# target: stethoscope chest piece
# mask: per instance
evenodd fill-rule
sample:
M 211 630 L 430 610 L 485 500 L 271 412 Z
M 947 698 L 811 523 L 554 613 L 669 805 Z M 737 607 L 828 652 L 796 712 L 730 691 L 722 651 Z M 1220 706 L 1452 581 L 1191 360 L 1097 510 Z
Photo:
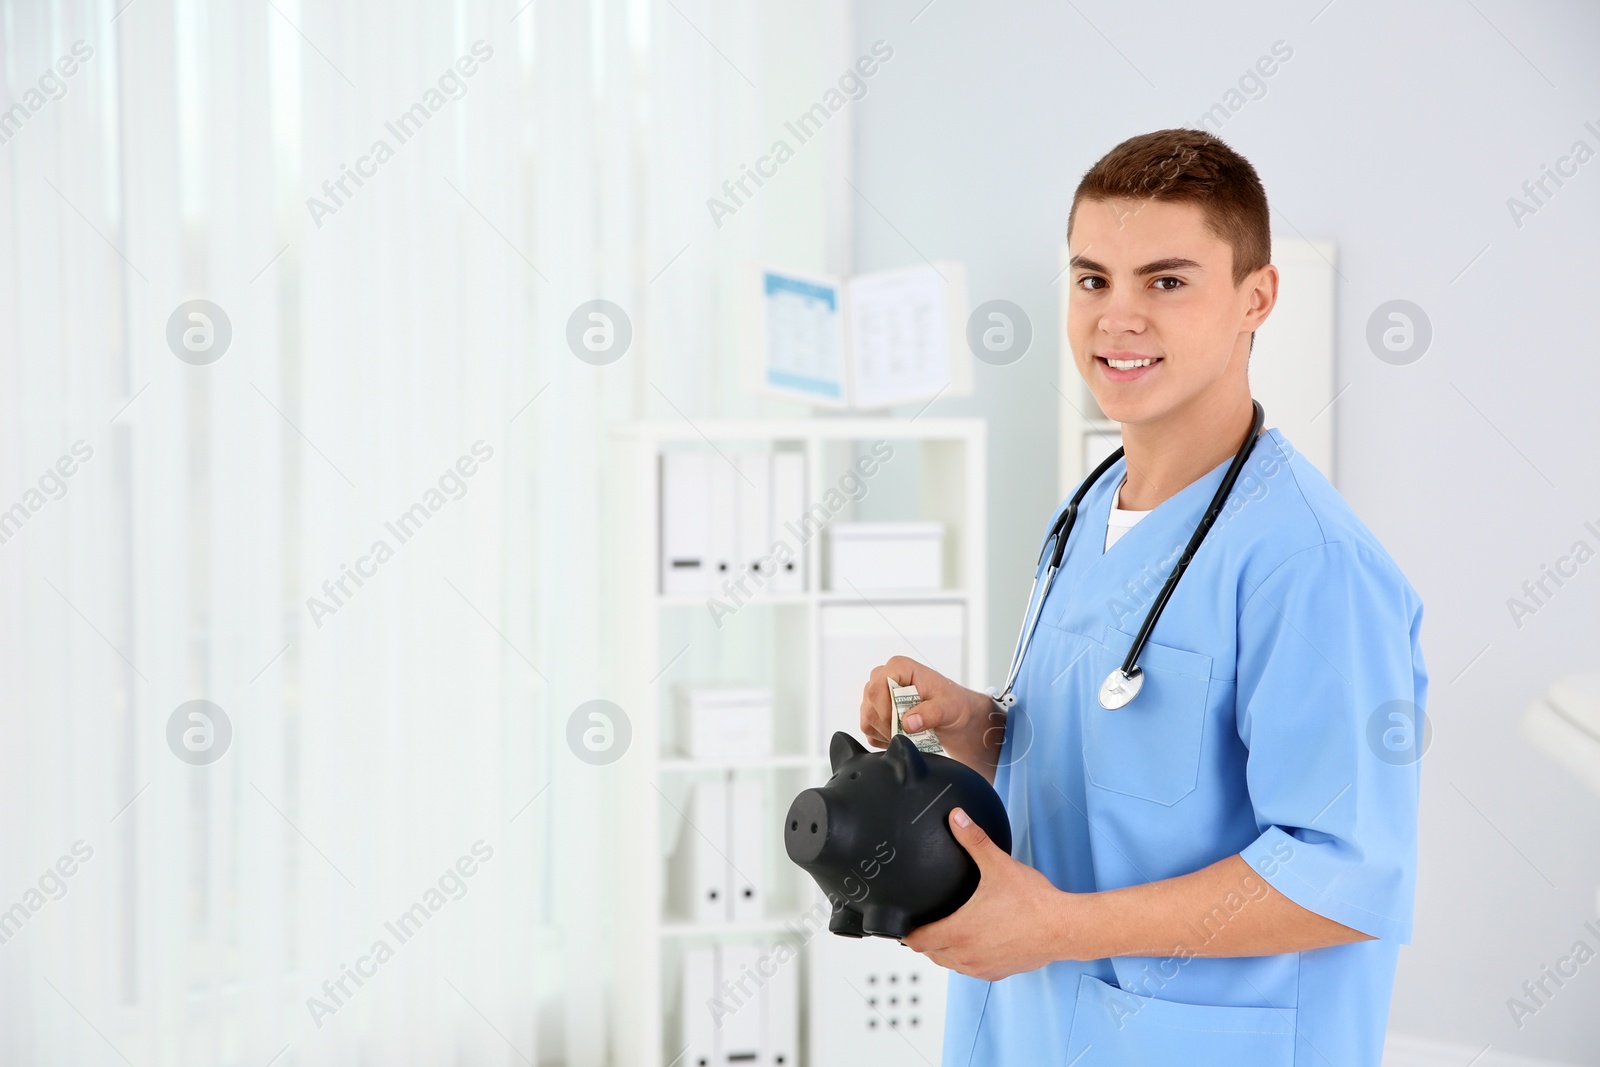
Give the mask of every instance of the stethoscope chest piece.
M 1135 698 L 1142 688 L 1144 678 L 1142 670 L 1136 664 L 1128 674 L 1120 667 L 1114 670 L 1106 677 L 1099 690 L 1099 702 L 1106 710 L 1117 710 L 1123 708 Z

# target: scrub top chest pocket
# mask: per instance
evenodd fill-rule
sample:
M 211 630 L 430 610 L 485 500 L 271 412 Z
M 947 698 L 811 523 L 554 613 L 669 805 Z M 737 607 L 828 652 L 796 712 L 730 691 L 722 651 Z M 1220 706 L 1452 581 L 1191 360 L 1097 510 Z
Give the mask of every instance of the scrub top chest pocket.
M 1081 704 L 1085 775 L 1094 787 L 1170 806 L 1196 789 L 1211 678 L 1212 657 L 1147 641 L 1138 660 L 1146 678 L 1138 699 L 1118 710 L 1106 710 L 1088 693 Z M 1120 666 L 1135 636 L 1110 626 L 1103 641 L 1091 654 L 1097 661 L 1091 677 L 1098 679 Z

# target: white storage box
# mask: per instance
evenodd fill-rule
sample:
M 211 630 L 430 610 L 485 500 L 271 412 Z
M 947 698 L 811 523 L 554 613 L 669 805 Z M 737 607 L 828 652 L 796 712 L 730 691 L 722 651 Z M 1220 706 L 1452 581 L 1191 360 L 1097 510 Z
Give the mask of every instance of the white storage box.
M 931 590 L 942 588 L 943 526 L 937 522 L 855 522 L 831 524 L 828 529 L 830 557 L 829 589 L 841 591 Z
M 773 694 L 770 688 L 738 687 L 683 686 L 677 690 L 677 737 L 680 754 L 694 759 L 717 760 L 755 758 L 772 755 L 773 746 Z

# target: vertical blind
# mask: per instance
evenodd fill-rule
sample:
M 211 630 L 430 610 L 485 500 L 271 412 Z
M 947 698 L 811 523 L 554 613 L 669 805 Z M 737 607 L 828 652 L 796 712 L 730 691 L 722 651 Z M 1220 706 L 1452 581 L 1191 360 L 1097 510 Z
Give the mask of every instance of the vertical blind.
M 837 201 L 846 131 L 792 172 L 791 186 L 723 232 L 711 224 L 703 202 L 765 138 L 782 108 L 824 85 L 846 33 L 839 3 L 791 20 L 716 1 L 480 2 L 105 0 L 60 4 L 0 2 L 0 168 L 0 706 L 0 1061 L 9 1064 L 601 1064 L 608 1021 L 604 895 L 619 872 L 606 867 L 606 777 L 565 750 L 566 715 L 605 688 L 596 670 L 607 638 L 597 531 L 606 511 L 605 435 L 619 419 L 752 413 L 736 393 L 729 281 L 788 203 L 780 246 L 799 256 L 832 249 L 816 205 Z M 577 359 L 564 341 L 572 309 L 600 297 L 629 311 L 635 339 L 625 358 L 602 368 Z M 751 79 L 781 50 L 789 73 Z

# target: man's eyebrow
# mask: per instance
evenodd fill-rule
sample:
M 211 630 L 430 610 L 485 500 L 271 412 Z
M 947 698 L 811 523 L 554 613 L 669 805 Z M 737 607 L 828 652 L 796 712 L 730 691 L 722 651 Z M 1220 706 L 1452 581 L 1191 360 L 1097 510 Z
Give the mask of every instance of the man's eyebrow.
M 1182 270 L 1203 270 L 1202 265 L 1191 259 L 1180 257 L 1171 257 L 1146 264 L 1137 268 L 1134 273 L 1139 276 L 1146 276 Z M 1112 273 L 1102 265 L 1082 255 L 1072 257 L 1068 267 L 1104 274 Z

